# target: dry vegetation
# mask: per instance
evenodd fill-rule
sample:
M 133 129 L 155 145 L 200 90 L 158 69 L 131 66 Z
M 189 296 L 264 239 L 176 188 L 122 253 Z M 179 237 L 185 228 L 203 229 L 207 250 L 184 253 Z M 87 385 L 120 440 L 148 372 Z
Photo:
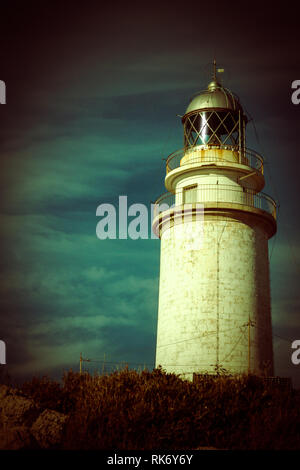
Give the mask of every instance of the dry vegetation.
M 47 378 L 34 378 L 22 385 L 21 390 L 43 407 L 68 414 L 69 418 L 67 422 L 61 447 L 67 449 L 116 449 L 121 450 L 170 449 L 195 449 L 206 446 L 227 449 L 300 449 L 300 399 L 299 392 L 294 390 L 280 390 L 265 384 L 255 376 L 247 376 L 237 379 L 222 377 L 208 379 L 204 377 L 196 384 L 181 379 L 174 374 L 167 374 L 161 369 L 139 372 L 126 369 L 107 375 L 94 375 L 69 372 L 64 375 L 62 384 Z

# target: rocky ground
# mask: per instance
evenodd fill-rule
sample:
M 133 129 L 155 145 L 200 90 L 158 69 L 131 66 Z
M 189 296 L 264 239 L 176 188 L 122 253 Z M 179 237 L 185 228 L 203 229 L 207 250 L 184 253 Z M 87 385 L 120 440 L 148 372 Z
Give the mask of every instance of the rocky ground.
M 0 385 L 0 449 L 12 450 L 25 449 L 53 449 L 58 448 L 62 438 L 64 427 L 68 417 L 61 413 L 48 409 L 42 409 L 31 399 L 25 396 L 19 391 L 4 385 Z

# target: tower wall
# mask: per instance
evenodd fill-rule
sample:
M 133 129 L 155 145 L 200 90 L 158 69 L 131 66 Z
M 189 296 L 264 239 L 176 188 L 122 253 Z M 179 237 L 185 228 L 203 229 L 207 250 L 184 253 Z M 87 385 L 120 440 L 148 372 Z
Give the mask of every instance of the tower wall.
M 204 213 L 204 231 L 200 221 L 191 221 L 175 225 L 162 231 L 161 242 L 159 299 L 156 358 L 156 366 L 160 365 L 169 372 L 175 372 L 191 379 L 193 373 L 216 373 L 216 365 L 230 373 L 239 373 L 248 372 L 248 355 L 250 350 L 250 359 L 251 372 L 259 375 L 265 372 L 269 375 L 273 375 L 273 362 L 268 252 L 268 236 L 259 224 L 247 223 L 247 217 L 243 220 L 234 216 Z M 195 243 L 188 245 L 184 230 L 193 230 Z M 250 328 L 250 349 L 248 345 L 249 341 L 249 318 L 256 324 Z
M 189 175 L 183 174 L 177 177 L 176 181 L 173 186 L 176 186 L 176 192 L 179 189 L 192 184 L 200 184 L 198 185 L 207 184 L 215 184 L 213 185 L 221 184 L 233 186 L 235 185 L 240 189 L 241 186 L 238 182 L 238 174 L 227 170 L 223 168 L 219 170 L 206 169 L 208 170 L 203 169 L 194 170 L 192 174 Z
M 247 199 L 249 199 L 249 193 L 243 194 L 243 187 L 238 182 L 238 175 L 233 172 L 223 170 L 219 171 L 205 170 L 195 171 L 190 175 L 184 175 L 178 176 L 177 180 L 174 183 L 176 195 L 176 204 L 185 203 L 183 195 L 184 188 L 186 188 L 194 185 L 197 194 L 196 199 L 200 202 L 211 201 L 234 202 L 242 204 L 245 204 Z

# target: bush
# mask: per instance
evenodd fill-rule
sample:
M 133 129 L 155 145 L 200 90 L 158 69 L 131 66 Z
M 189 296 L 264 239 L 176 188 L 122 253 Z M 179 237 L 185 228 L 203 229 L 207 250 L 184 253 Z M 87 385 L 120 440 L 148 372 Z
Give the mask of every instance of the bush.
M 173 450 L 194 449 L 204 446 L 231 449 L 300 449 L 300 396 L 294 391 L 283 391 L 267 385 L 254 376 L 245 376 L 238 379 L 222 376 L 215 378 L 200 377 L 198 383 L 192 383 L 173 374 L 165 373 L 161 368 L 140 373 L 126 369 L 107 375 L 94 375 L 69 372 L 64 375 L 62 385 L 47 378 L 35 379 L 22 385 L 24 390 L 43 406 L 69 414 L 62 445 L 64 449 L 144 450 L 165 449 Z
M 57 381 L 53 381 L 46 376 L 40 377 L 33 377 L 30 381 L 24 382 L 20 389 L 23 394 L 30 397 L 34 399 L 37 404 L 42 408 L 46 409 L 46 408 L 54 410 L 60 412 L 65 413 L 69 413 L 72 409 L 72 403 L 70 398 L 66 392 Z

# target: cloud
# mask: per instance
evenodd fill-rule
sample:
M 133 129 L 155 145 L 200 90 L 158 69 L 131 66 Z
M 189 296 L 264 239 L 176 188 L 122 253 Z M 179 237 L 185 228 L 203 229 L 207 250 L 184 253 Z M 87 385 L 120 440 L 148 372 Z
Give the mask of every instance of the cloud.
M 159 246 L 150 240 L 145 240 L 145 256 L 141 256 L 141 246 L 138 241 L 134 244 L 116 240 L 99 241 L 95 236 L 83 233 L 67 233 L 49 227 L 47 217 L 35 216 L 6 216 L 16 226 L 21 225 L 23 231 L 15 230 L 16 251 L 21 255 L 14 265 L 1 270 L 0 287 L 3 310 L 10 313 L 2 322 L 1 333 L 8 342 L 10 353 L 10 366 L 18 375 L 32 368 L 36 371 L 59 366 L 63 363 L 64 367 L 71 365 L 81 349 L 96 357 L 102 354 L 103 349 L 109 351 L 113 360 L 126 357 L 126 352 L 143 337 L 148 349 L 144 356 L 144 361 L 149 360 L 149 350 L 153 354 L 157 309 L 158 287 L 157 270 L 153 269 L 153 250 L 157 252 Z M 19 340 L 27 345 L 21 359 L 16 350 Z M 63 360 L 59 357 L 59 351 L 64 348 L 68 351 Z M 124 264 L 125 259 L 131 262 L 132 274 Z

